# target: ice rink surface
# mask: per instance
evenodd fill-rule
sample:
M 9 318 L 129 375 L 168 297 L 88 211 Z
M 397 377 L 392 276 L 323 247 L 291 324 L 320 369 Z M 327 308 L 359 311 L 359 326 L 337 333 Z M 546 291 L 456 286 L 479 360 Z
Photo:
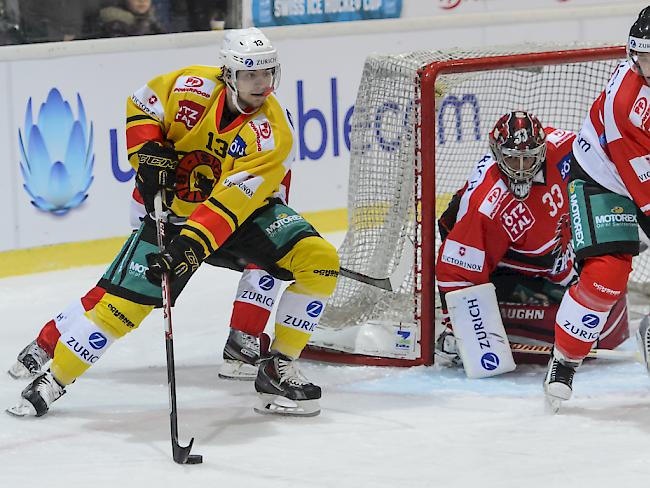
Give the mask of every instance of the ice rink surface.
M 313 418 L 288 418 L 258 415 L 251 410 L 256 398 L 252 383 L 221 381 L 217 376 L 238 274 L 205 266 L 198 271 L 173 311 L 181 445 L 196 437 L 193 452 L 204 455 L 203 465 L 179 466 L 171 458 L 162 314 L 154 312 L 139 329 L 117 343 L 90 371 L 75 383 L 44 418 L 19 419 L 0 413 L 0 487 L 151 487 L 433 487 L 627 487 L 644 485 L 650 474 L 650 379 L 641 364 L 598 361 L 583 365 L 576 376 L 574 397 L 555 417 L 544 412 L 541 386 L 545 367 L 524 365 L 504 377 L 468 381 L 462 371 L 439 366 L 408 369 L 338 366 L 302 361 L 303 373 L 323 388 L 322 414 Z M 0 315 L 2 319 L 1 368 L 9 368 L 19 350 L 33 338 L 43 324 L 94 284 L 105 267 L 90 267 L 0 280 Z M 0 373 L 0 405 L 3 409 L 15 403 L 26 382 L 14 380 Z M 636 345 L 629 340 L 623 347 L 632 350 Z M 647 306 L 639 305 L 634 317 Z

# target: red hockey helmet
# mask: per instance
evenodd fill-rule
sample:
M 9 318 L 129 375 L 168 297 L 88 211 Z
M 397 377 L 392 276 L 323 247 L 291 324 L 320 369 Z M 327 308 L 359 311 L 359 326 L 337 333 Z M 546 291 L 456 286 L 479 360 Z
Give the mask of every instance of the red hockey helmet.
M 507 177 L 510 189 L 518 199 L 525 199 L 529 194 L 533 179 L 540 170 L 546 159 L 546 136 L 542 125 L 535 115 L 522 111 L 513 111 L 502 116 L 497 122 L 489 135 L 489 142 L 492 153 L 502 173 Z

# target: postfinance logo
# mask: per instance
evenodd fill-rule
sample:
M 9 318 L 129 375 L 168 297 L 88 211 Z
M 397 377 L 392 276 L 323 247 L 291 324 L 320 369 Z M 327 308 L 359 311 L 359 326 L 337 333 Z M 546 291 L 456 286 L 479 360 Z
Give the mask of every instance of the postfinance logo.
M 45 102 L 41 104 L 37 117 L 33 117 L 31 96 L 27 103 L 23 128 L 18 131 L 20 155 L 20 166 L 24 181 L 24 188 L 30 197 L 33 205 L 40 210 L 57 215 L 63 215 L 82 204 L 88 196 L 88 190 L 93 181 L 94 154 L 93 149 L 93 124 L 87 120 L 82 98 L 77 94 L 77 115 L 73 114 L 70 103 L 64 99 L 58 89 L 52 87 Z

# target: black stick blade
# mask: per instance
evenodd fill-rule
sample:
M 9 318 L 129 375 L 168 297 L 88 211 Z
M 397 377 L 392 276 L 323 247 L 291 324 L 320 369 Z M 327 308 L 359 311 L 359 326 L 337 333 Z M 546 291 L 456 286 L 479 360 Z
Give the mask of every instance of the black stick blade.
M 202 463 L 202 455 L 189 455 L 193 445 L 194 438 L 192 438 L 189 443 L 186 447 L 181 446 L 177 443 L 173 442 L 172 444 L 173 458 L 176 463 L 181 464 L 198 464 Z

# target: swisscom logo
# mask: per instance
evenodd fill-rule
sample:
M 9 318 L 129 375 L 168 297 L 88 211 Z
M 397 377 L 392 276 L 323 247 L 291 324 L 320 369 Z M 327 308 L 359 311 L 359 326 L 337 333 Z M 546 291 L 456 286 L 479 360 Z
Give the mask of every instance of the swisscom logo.
M 78 207 L 88 196 L 88 190 L 94 179 L 92 175 L 94 163 L 93 140 L 93 124 L 88 122 L 81 97 L 77 93 L 77 113 L 76 118 L 69 103 L 63 99 L 58 89 L 52 87 L 46 99 L 41 105 L 36 119 L 33 118 L 31 96 L 27 103 L 23 130 L 18 131 L 20 154 L 21 158 L 20 166 L 24 181 L 24 188 L 31 198 L 31 203 L 40 210 L 58 215 L 63 215 L 73 208 Z

